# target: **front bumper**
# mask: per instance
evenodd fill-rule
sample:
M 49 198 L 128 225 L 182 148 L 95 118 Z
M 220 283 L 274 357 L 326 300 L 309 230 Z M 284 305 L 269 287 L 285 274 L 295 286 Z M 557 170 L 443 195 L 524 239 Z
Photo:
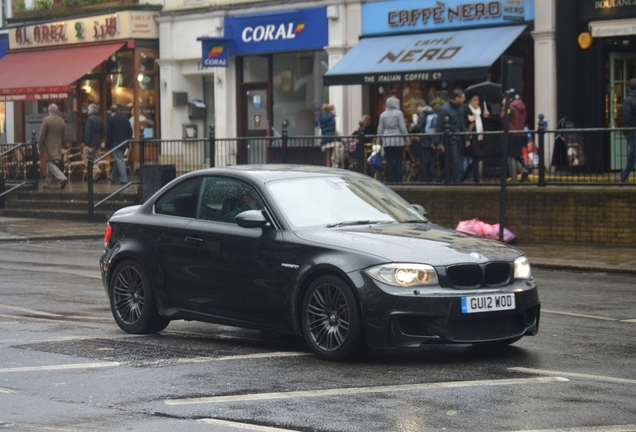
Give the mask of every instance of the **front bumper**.
M 378 287 L 372 280 L 364 278 L 363 286 L 359 287 L 367 343 L 374 347 L 418 347 L 425 344 L 446 343 L 468 344 L 512 340 L 525 335 L 534 335 L 538 332 L 540 313 L 540 305 L 537 288 L 534 282 L 517 282 L 497 290 L 449 290 L 444 294 L 437 292 L 433 295 L 428 295 L 423 292 L 418 295 L 401 296 L 389 294 Z M 515 293 L 515 309 L 494 312 L 462 313 L 461 306 L 461 297 L 495 292 L 502 293 Z

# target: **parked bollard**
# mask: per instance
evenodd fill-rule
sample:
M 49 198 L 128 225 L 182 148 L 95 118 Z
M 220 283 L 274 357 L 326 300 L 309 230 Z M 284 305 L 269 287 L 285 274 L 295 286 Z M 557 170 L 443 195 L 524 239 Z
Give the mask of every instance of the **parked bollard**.
M 287 151 L 288 141 L 288 124 L 289 124 L 287 120 L 284 120 L 282 124 L 282 141 L 283 153 L 282 157 L 283 159 L 283 163 L 286 164 L 288 163 L 288 155 Z
M 91 223 L 94 221 L 94 182 L 92 173 L 93 173 L 94 160 L 93 159 L 93 150 L 89 146 L 88 153 L 87 167 L 88 173 L 87 172 L 88 185 L 88 222 Z
M 214 124 L 210 124 L 209 129 L 209 159 L 210 157 L 209 165 L 211 168 L 215 166 L 215 128 Z
M 356 150 L 357 158 L 359 161 L 358 172 L 364 173 L 366 165 L 365 154 L 365 130 L 363 121 L 359 121 L 358 137 L 358 146 Z
M 445 149 L 444 154 L 444 174 L 445 184 L 451 184 L 451 173 L 450 148 L 450 119 L 447 115 L 444 119 L 443 130 L 443 145 Z M 452 162 L 458 164 L 458 161 L 454 161 Z
M 31 130 L 32 160 L 32 166 L 31 171 L 34 184 L 34 191 L 38 192 L 39 186 L 39 161 L 36 134 L 35 130 Z
M 539 163 L 539 179 L 538 186 L 546 186 L 545 177 L 545 143 L 546 123 L 544 119 L 545 118 L 543 114 L 539 114 L 538 133 L 538 141 Z
M 144 165 L 145 161 L 145 140 L 144 129 L 142 126 L 140 129 L 140 140 L 139 142 L 140 146 L 139 153 L 139 157 L 140 173 L 142 172 L 141 167 Z M 142 181 L 143 183 L 143 178 Z

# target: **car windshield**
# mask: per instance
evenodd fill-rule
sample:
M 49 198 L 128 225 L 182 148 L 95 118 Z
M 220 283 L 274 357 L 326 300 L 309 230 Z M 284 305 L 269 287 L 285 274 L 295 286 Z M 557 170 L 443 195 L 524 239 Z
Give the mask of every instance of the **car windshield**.
M 380 183 L 372 179 L 349 177 L 328 177 L 301 178 L 278 180 L 268 184 L 268 188 L 288 222 L 296 228 L 320 225 L 332 227 L 352 225 L 416 221 L 427 221 L 419 213 L 398 195 Z

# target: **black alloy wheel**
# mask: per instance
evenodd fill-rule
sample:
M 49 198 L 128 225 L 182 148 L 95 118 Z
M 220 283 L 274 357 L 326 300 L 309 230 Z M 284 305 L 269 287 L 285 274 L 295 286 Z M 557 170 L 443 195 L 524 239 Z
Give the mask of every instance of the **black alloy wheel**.
M 362 328 L 359 309 L 356 299 L 348 285 L 341 279 L 335 276 L 322 276 L 315 280 L 308 289 L 303 302 L 302 313 L 302 321 L 305 338 L 312 350 L 320 357 L 327 360 L 342 360 L 358 352 L 363 352 Z
M 116 267 L 111 280 L 109 293 L 112 313 L 119 327 L 128 333 L 139 334 L 155 333 L 164 329 L 168 324 L 170 320 L 158 314 L 149 280 L 141 266 L 133 260 L 125 260 Z

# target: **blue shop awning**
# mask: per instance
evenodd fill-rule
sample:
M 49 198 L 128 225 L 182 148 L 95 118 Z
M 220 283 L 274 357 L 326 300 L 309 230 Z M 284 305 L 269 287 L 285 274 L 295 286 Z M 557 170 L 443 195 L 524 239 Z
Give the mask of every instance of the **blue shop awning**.
M 468 80 L 486 79 L 490 67 L 525 29 L 526 25 L 516 25 L 468 30 L 363 38 L 328 71 L 323 76 L 324 85 L 374 84 L 396 82 Z

